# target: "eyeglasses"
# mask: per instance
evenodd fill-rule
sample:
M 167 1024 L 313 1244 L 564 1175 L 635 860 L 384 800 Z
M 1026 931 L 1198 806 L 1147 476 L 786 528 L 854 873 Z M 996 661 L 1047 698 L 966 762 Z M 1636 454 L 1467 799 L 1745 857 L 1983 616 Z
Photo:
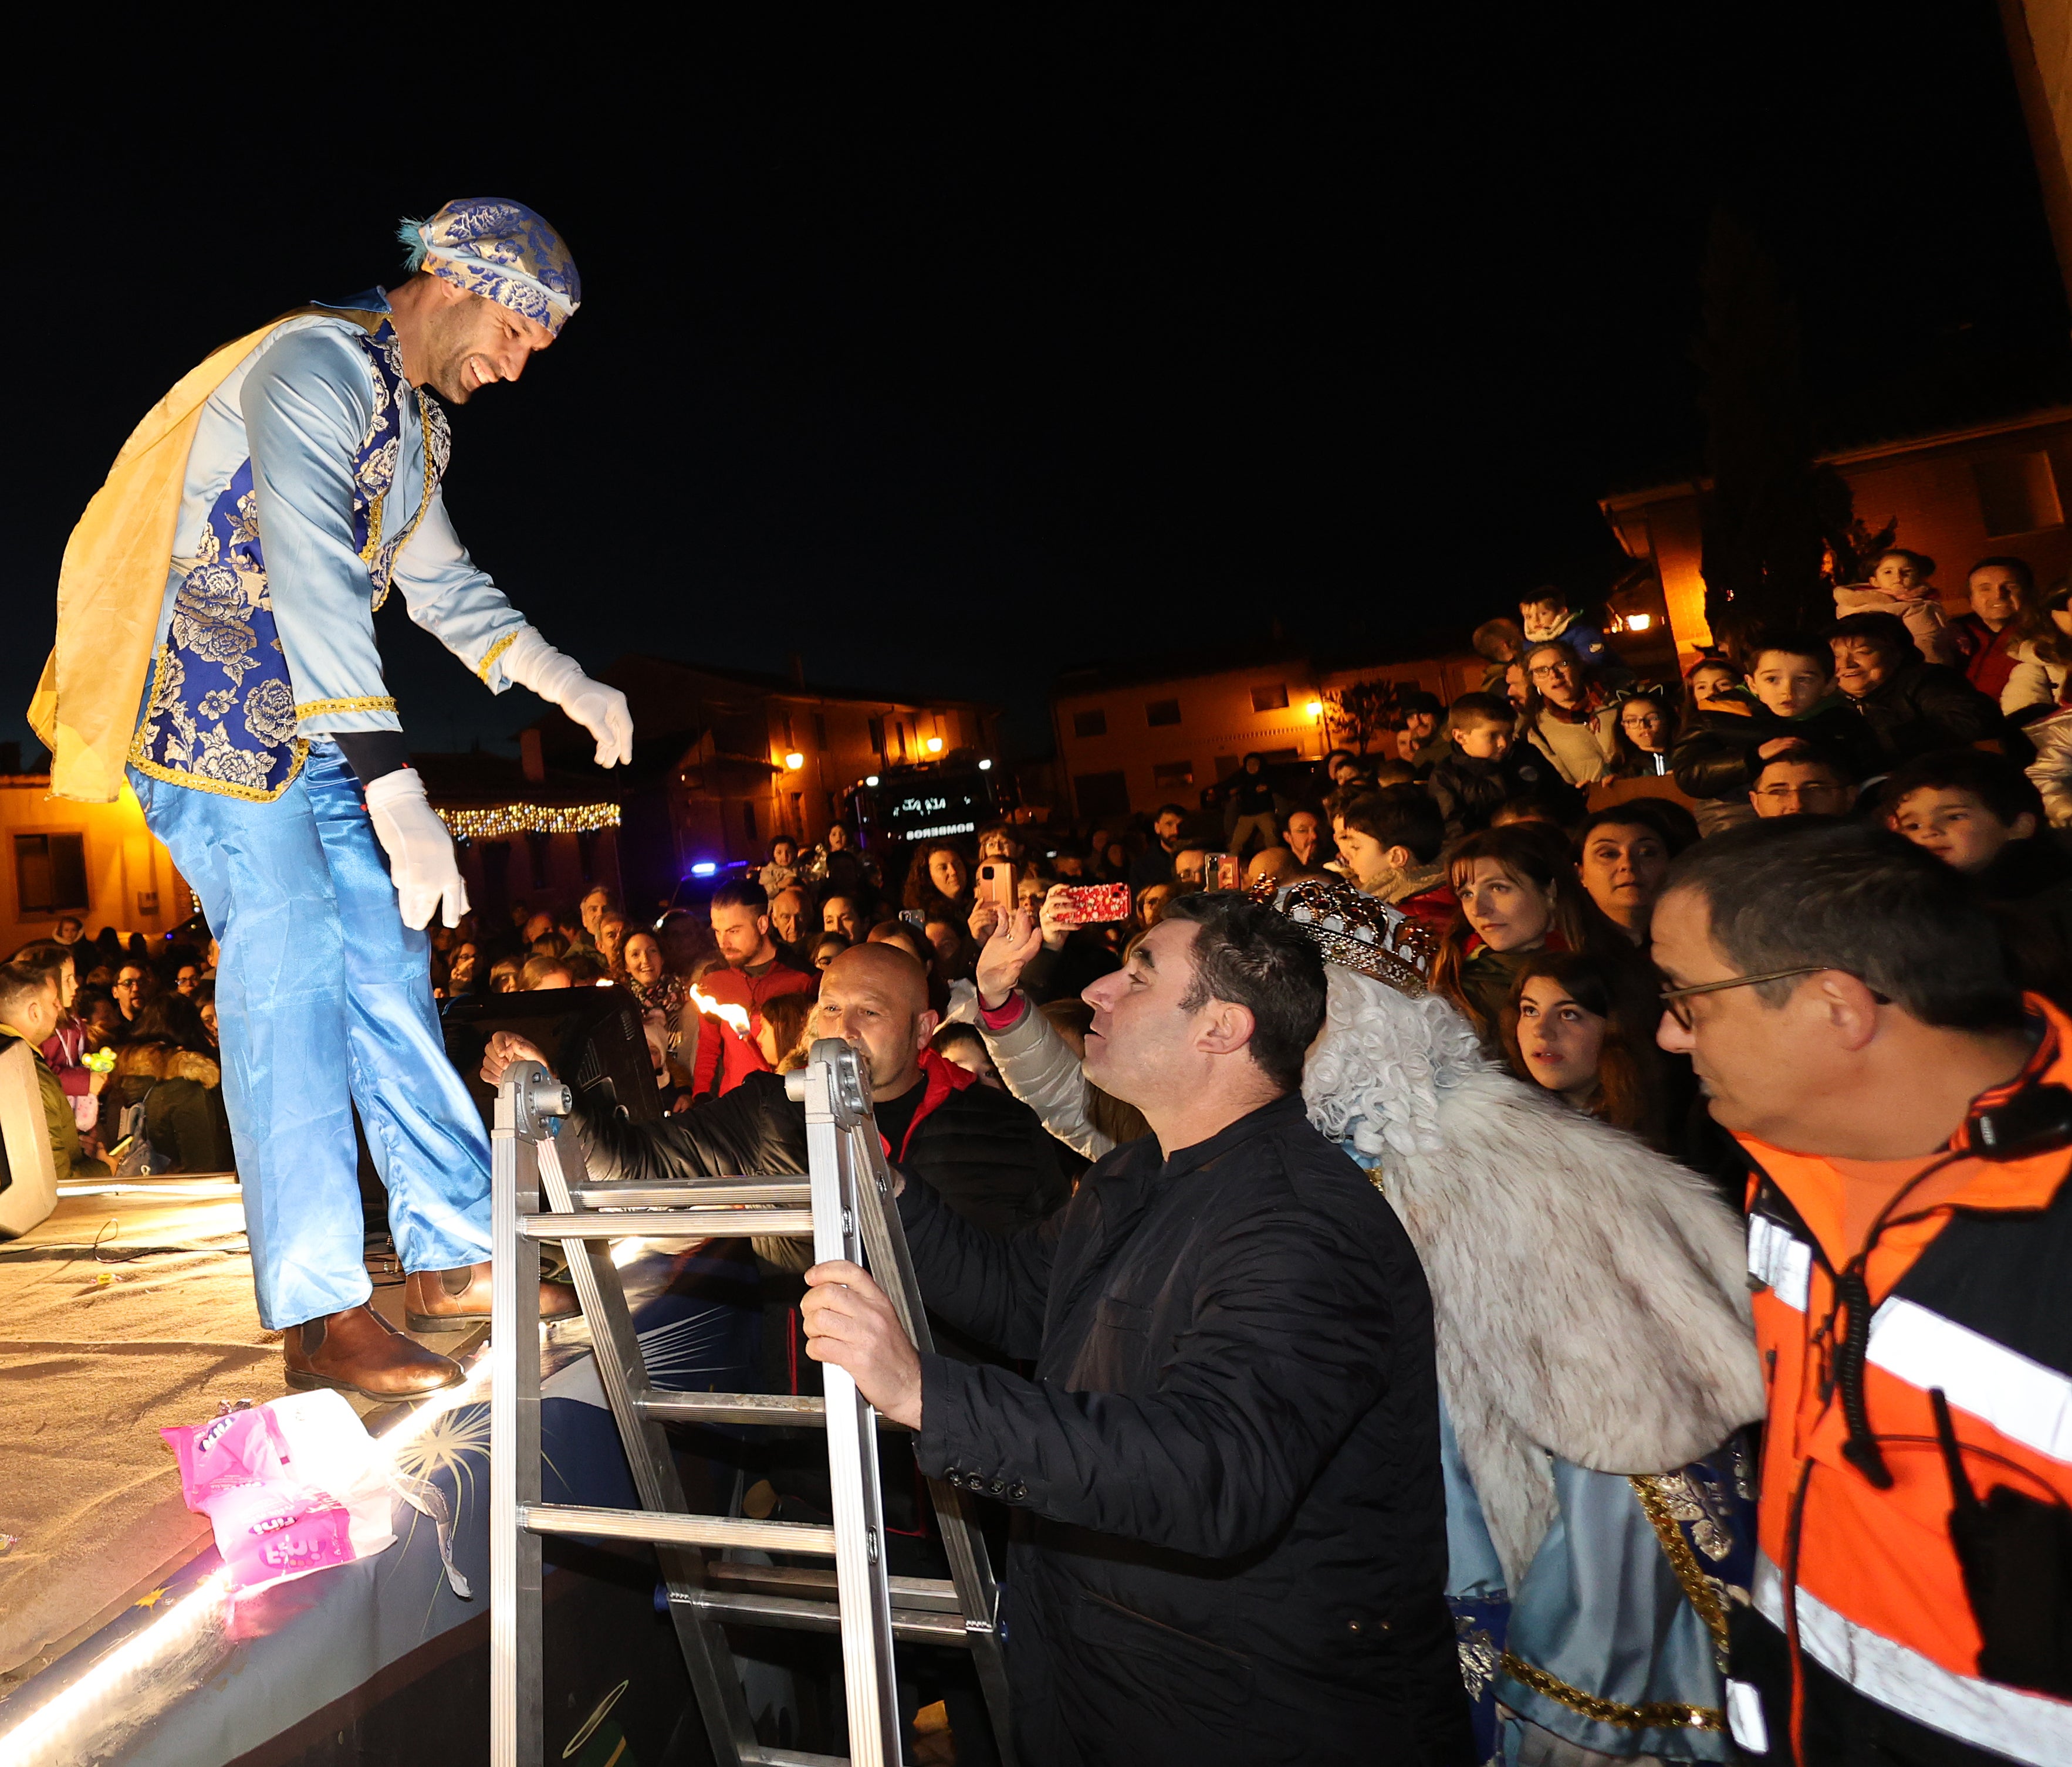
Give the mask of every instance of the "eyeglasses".
M 1686 1002 L 1692 997 L 1836 970 L 1838 966 L 1822 964 L 1795 967 L 1769 972 L 1733 977 L 1707 983 L 1661 989 L 1659 997 L 1663 1010 L 1686 1032 L 1694 1028 Z M 1892 1004 L 1891 998 L 1873 988 L 1872 997 L 1880 1005 Z
M 1754 795 L 1774 803 L 1780 803 L 1818 797 L 1846 795 L 1849 788 L 1840 784 L 1815 781 L 1799 785 L 1781 785 L 1758 788 Z

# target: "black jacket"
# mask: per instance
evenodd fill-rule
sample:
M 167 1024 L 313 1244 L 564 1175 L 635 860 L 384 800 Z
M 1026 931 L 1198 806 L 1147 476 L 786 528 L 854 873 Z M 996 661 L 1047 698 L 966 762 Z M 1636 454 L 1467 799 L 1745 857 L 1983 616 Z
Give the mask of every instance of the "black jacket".
M 1940 750 L 1965 746 L 2004 734 L 2004 725 L 1997 702 L 1971 685 L 1959 670 L 1939 665 L 1911 661 L 1897 669 L 1869 693 L 1853 703 L 1870 727 L 1887 766 Z
M 1996 914 L 2022 984 L 2064 1009 L 2072 1009 L 2072 858 L 2054 832 L 2045 831 L 2029 838 L 2009 842 L 1977 878 L 1980 892 Z
M 1880 771 L 1885 764 L 1876 737 L 1863 715 L 1851 704 L 1843 701 L 1800 719 L 1786 719 L 1757 704 L 1749 713 L 1704 712 L 1675 742 L 1671 767 L 1679 788 L 1694 799 L 1745 799 L 1762 764 L 1758 753 L 1763 745 L 1775 740 L 1799 741 L 1841 753 L 1860 779 Z
M 926 1356 L 917 1461 L 923 1470 L 1026 1510 L 1006 1576 L 1008 1658 L 1021 1759 L 1050 1767 L 1097 1763 L 1464 1763 L 1473 1758 L 1466 1703 L 1443 1584 L 1447 1566 L 1431 1301 L 1416 1253 L 1392 1210 L 1350 1159 L 1308 1124 L 1299 1096 L 1272 1103 L 1168 1161 L 1149 1137 L 1119 1147 L 1096 1164 L 1060 1214 L 1006 1243 L 971 1229 L 924 1184 L 907 1183 L 899 1206 L 929 1306 L 1036 1366 L 1036 1379 Z
M 666 1182 L 697 1176 L 800 1174 L 808 1170 L 804 1107 L 787 1098 L 783 1075 L 758 1071 L 733 1091 L 657 1122 L 638 1124 L 578 1112 L 574 1118 L 593 1178 Z M 1055 1145 L 1030 1108 L 998 1091 L 975 1084 L 951 1093 L 915 1124 L 901 1163 L 928 1179 L 956 1212 L 990 1233 L 1005 1235 L 1041 1220 L 1062 1203 L 1069 1190 L 1055 1157 Z
M 1444 817 L 1448 840 L 1487 828 L 1496 810 L 1513 799 L 1535 799 L 1548 803 L 1560 816 L 1581 815 L 1585 797 L 1567 784 L 1538 749 L 1522 738 L 1514 743 L 1500 761 L 1470 758 L 1456 748 L 1435 765 L 1425 785 Z

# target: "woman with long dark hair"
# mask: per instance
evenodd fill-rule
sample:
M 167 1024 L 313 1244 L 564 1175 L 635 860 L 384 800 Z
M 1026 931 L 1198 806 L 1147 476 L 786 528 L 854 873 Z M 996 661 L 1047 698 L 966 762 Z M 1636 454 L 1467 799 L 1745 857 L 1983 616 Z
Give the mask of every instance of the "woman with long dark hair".
M 946 905 L 960 922 L 968 919 L 972 904 L 970 865 L 958 844 L 947 839 L 925 842 L 917 848 L 911 861 L 904 886 L 903 906 L 927 913 L 941 910 Z
M 1502 1033 L 1506 1055 L 1513 1072 L 1588 1114 L 1663 1147 L 1667 1117 L 1665 1081 L 1651 1021 L 1634 1020 L 1634 995 L 1627 972 L 1579 952 L 1541 951 L 1518 967 Z

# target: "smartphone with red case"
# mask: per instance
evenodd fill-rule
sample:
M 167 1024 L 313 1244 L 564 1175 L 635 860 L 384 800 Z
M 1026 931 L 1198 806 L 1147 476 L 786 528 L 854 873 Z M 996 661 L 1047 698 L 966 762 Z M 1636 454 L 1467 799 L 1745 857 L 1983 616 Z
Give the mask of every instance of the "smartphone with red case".
M 1067 888 L 1063 891 L 1062 903 L 1082 926 L 1126 920 L 1131 910 L 1131 890 L 1125 882 Z
M 1207 889 L 1212 890 L 1235 890 L 1242 887 L 1242 862 L 1236 855 L 1219 853 L 1204 854 L 1204 883 Z

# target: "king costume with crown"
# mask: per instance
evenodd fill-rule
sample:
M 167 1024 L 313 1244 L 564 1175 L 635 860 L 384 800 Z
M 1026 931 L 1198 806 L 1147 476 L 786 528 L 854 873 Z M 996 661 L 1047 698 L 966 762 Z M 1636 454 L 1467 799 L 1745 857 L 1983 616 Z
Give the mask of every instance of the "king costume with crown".
M 430 984 L 428 923 L 440 908 L 451 927 L 467 906 L 448 835 L 424 798 L 381 668 L 372 616 L 392 593 L 489 688 L 531 686 L 595 734 L 600 766 L 628 759 L 631 728 L 623 699 L 544 642 L 461 546 L 439 491 L 450 444 L 437 389 L 458 401 L 491 380 L 516 379 L 529 352 L 549 344 L 580 302 L 580 279 L 559 235 L 523 204 L 475 198 L 401 229 L 414 276 L 399 289 L 304 308 L 220 349 L 179 382 L 135 430 L 69 540 L 60 577 L 57 639 L 30 716 L 51 752 L 56 795 L 112 802 L 126 779 L 200 902 L 220 947 L 216 987 L 224 1079 L 262 1322 L 285 1333 L 289 1380 L 393 1397 L 451 1383 L 458 1368 L 386 1327 L 369 1309 L 352 1116 L 356 1105 L 384 1185 L 413 1322 L 444 1324 L 487 1315 L 489 1154 L 479 1116 L 444 1051 Z M 549 1314 L 573 1307 L 560 1291 L 542 1300 Z

